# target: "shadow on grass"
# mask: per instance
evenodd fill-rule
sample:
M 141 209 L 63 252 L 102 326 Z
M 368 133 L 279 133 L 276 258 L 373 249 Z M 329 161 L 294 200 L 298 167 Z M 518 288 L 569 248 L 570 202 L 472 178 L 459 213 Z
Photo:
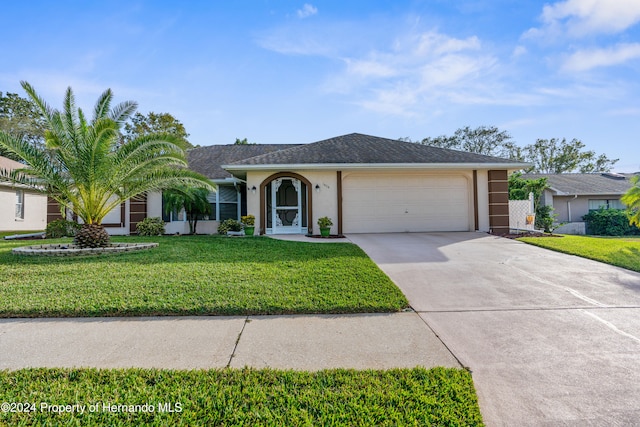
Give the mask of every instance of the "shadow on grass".
M 35 245 L 46 243 L 70 243 L 71 239 L 64 239 L 12 242 L 0 241 L 0 265 L 43 265 L 76 264 L 80 265 L 109 263 L 110 264 L 142 264 L 146 265 L 180 263 L 232 263 L 247 262 L 252 263 L 291 262 L 301 262 L 344 257 L 368 258 L 366 254 L 354 244 L 348 243 L 326 244 L 275 240 L 266 237 L 232 238 L 221 236 L 158 236 L 156 237 L 112 237 L 113 242 L 159 243 L 158 247 L 142 251 L 92 256 L 71 257 L 25 256 L 14 255 L 10 250 L 16 247 Z

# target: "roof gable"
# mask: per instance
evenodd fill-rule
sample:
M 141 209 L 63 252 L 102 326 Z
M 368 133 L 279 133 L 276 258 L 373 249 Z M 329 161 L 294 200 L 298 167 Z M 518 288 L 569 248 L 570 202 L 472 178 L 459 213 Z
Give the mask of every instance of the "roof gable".
M 360 134 L 353 133 L 308 144 L 299 145 L 288 149 L 275 151 L 253 157 L 243 159 L 226 164 L 236 166 L 278 165 L 333 164 L 425 164 L 434 163 L 449 164 L 480 163 L 514 165 L 513 160 L 429 146 L 420 144 Z M 522 163 L 522 168 L 528 165 Z

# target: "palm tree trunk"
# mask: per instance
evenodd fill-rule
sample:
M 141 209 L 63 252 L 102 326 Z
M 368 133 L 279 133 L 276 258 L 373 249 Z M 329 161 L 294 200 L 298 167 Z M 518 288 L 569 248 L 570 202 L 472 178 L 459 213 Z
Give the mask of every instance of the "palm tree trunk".
M 74 243 L 82 248 L 96 248 L 109 246 L 110 241 L 110 237 L 108 233 L 101 224 L 83 224 L 80 230 L 76 234 L 74 238 Z

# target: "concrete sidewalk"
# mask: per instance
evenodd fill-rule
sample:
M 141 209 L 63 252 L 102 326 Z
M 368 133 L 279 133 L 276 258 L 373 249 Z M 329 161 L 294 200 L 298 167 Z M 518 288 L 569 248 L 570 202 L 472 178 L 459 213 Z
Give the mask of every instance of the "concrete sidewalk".
M 30 367 L 76 367 L 121 368 L 133 367 L 179 369 L 243 367 L 313 370 L 333 368 L 382 369 L 423 366 L 428 368 L 433 366 L 460 367 L 459 363 L 419 316 L 413 312 L 386 314 L 265 316 L 230 317 L 83 318 L 66 319 L 0 319 L 0 369 L 13 370 Z

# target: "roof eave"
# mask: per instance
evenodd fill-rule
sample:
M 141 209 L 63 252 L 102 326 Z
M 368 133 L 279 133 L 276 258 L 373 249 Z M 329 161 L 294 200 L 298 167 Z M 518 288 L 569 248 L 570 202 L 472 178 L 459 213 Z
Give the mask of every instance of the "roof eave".
M 621 196 L 625 194 L 627 192 L 620 192 L 616 191 L 608 192 L 560 192 L 559 190 L 555 196 L 567 197 L 578 196 L 605 196 L 616 195 Z
M 530 163 L 516 163 L 327 163 L 295 164 L 272 164 L 250 165 L 221 165 L 222 168 L 229 171 L 271 170 L 280 170 L 284 169 L 297 170 L 326 170 L 371 169 L 431 169 L 435 170 L 448 169 L 497 169 L 518 170 L 527 168 L 531 166 Z

